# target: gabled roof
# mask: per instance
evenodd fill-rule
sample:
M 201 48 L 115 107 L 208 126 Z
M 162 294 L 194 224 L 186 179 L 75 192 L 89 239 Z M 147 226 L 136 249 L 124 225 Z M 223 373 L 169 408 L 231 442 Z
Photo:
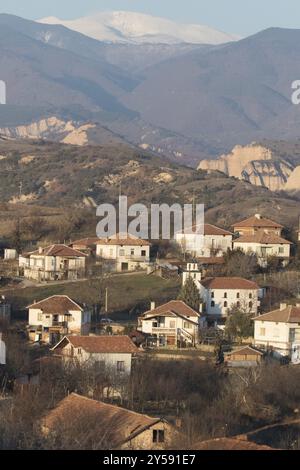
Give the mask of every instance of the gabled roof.
M 252 356 L 263 356 L 264 354 L 263 352 L 256 349 L 250 346 L 243 346 L 245 347 L 238 348 L 232 351 L 225 353 L 225 357 L 227 355 L 234 355 L 236 354 Z
M 68 343 L 72 344 L 73 347 L 77 348 L 81 348 L 89 353 L 123 353 L 134 354 L 140 351 L 139 350 L 128 336 L 66 336 L 56 345 L 51 349 L 53 350 L 60 349 Z
M 198 282 L 207 289 L 227 289 L 229 290 L 234 289 L 247 290 L 247 289 L 251 290 L 255 290 L 260 289 L 256 282 L 251 281 L 243 278 L 237 277 L 214 277 L 207 278 Z
M 251 227 L 280 228 L 284 228 L 282 225 L 267 218 L 260 216 L 260 213 L 249 218 L 233 224 L 233 227 Z
M 186 318 L 189 317 L 200 317 L 200 314 L 186 304 L 182 301 L 178 300 L 172 300 L 160 306 L 155 308 L 156 309 L 146 311 L 141 317 L 144 317 L 150 315 L 151 317 L 160 316 L 167 316 L 169 315 L 174 316 L 178 316 Z
M 104 440 L 103 445 L 110 449 L 115 449 L 137 436 L 151 427 L 163 421 L 161 418 L 155 418 L 113 405 L 101 402 L 73 393 L 61 401 L 57 406 L 46 415 L 42 421 L 43 426 L 50 431 L 54 431 L 58 429 L 64 430 L 69 429 L 77 439 L 76 432 L 78 422 L 83 422 L 82 426 L 86 425 L 93 426 L 89 430 L 95 440 L 100 442 Z
M 105 245 L 116 246 L 114 245 L 123 246 L 149 246 L 151 245 L 149 241 L 135 237 L 134 236 L 130 234 L 126 234 L 122 237 L 120 233 L 118 233 L 114 236 L 109 238 L 98 239 L 97 244 L 98 245 Z
M 261 321 L 281 323 L 300 323 L 300 307 L 291 306 L 287 306 L 286 308 L 277 310 L 261 315 L 252 319 L 255 321 Z
M 54 295 L 52 296 L 28 306 L 27 308 L 32 309 L 41 310 L 47 314 L 65 314 L 71 311 L 83 311 L 82 307 L 77 304 L 77 303 L 65 295 Z
M 66 245 L 62 244 L 53 244 L 40 250 L 36 250 L 30 253 L 27 253 L 27 256 L 35 255 L 54 256 L 70 257 L 71 258 L 78 257 L 76 258 L 82 257 L 86 257 L 86 254 L 85 254 Z
M 252 235 L 244 235 L 234 240 L 234 244 L 245 243 L 257 243 L 266 245 L 269 244 L 285 244 L 292 245 L 292 242 L 289 241 L 281 237 L 274 233 L 266 233 L 262 231 L 260 231 Z

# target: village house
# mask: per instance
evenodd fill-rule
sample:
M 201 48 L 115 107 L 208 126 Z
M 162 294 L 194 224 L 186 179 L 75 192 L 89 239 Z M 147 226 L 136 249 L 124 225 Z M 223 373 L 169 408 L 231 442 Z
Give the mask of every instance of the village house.
M 2 322 L 6 323 L 10 323 L 11 315 L 11 304 L 6 300 L 5 296 L 1 296 L 0 299 L 0 323 Z
M 182 301 L 174 300 L 158 307 L 156 307 L 154 302 L 151 303 L 151 309 L 138 318 L 138 330 L 147 335 L 147 345 L 158 348 L 163 347 L 194 347 L 198 342 L 200 319 L 200 314 L 191 308 Z
M 85 270 L 86 256 L 84 253 L 62 244 L 55 244 L 44 248 L 40 247 L 38 250 L 20 255 L 19 260 L 19 265 L 20 271 L 23 271 L 24 277 L 30 279 L 38 281 L 71 280 L 85 277 Z
M 240 235 L 238 236 L 254 235 L 258 232 L 263 232 L 269 234 L 274 234 L 281 237 L 282 233 L 284 227 L 280 224 L 264 217 L 260 214 L 255 214 L 255 215 L 247 219 L 237 223 L 233 224 L 234 233 Z
M 279 236 L 274 233 L 257 232 L 253 235 L 244 235 L 236 239 L 233 244 L 234 249 L 239 249 L 248 254 L 256 254 L 259 263 L 262 267 L 266 267 L 270 258 L 274 257 L 281 260 L 283 266 L 287 265 L 290 259 L 290 251 L 292 243 Z
M 5 343 L 3 339 L 3 335 L 1 331 L 0 334 L 0 365 L 5 365 L 6 363 L 6 347 Z
M 132 361 L 136 354 L 140 352 L 131 339 L 127 336 L 102 336 L 66 336 L 57 344 L 52 348 L 52 352 L 60 356 L 67 361 L 75 361 L 82 365 L 91 365 L 96 364 L 110 369 L 112 373 L 131 374 Z
M 175 241 L 180 245 L 183 252 L 190 254 L 194 257 L 201 257 L 206 258 L 222 256 L 228 249 L 232 249 L 233 233 L 210 224 L 204 224 L 203 234 L 193 233 L 196 229 L 194 226 L 189 233 L 175 233 Z
M 262 298 L 262 292 L 259 287 L 255 282 L 238 277 L 211 277 L 198 281 L 199 292 L 204 304 L 204 313 L 208 326 L 224 326 L 230 309 L 234 307 L 239 308 L 246 313 L 257 315 L 260 304 L 259 298 Z
M 259 316 L 253 319 L 255 324 L 254 339 L 255 346 L 262 348 L 267 351 L 272 352 L 275 356 L 282 357 L 288 357 L 295 363 L 300 363 L 300 303 L 295 306 L 289 305 L 282 303 L 279 309 Z
M 40 341 L 52 344 L 57 343 L 60 339 L 66 335 L 71 334 L 77 335 L 88 334 L 90 330 L 91 320 L 91 312 L 86 306 L 81 306 L 65 295 L 55 295 L 38 302 L 36 302 L 28 307 L 29 313 L 28 326 L 27 328 L 30 341 Z
M 114 237 L 102 239 L 98 239 L 96 249 L 96 253 L 97 257 L 110 261 L 114 263 L 117 271 L 132 271 L 142 269 L 146 269 L 150 262 L 150 249 L 151 245 L 149 241 L 137 238 L 129 234 L 126 234 L 124 239 L 120 234 L 116 234 Z
M 42 433 L 48 436 L 50 432 L 54 435 L 61 433 L 73 440 L 80 440 L 84 437 L 91 436 L 87 445 L 94 448 L 98 445 L 100 449 L 109 450 L 162 450 L 170 447 L 174 438 L 178 433 L 175 428 L 162 418 L 155 418 L 113 405 L 91 399 L 72 393 L 65 398 L 41 420 Z
M 264 357 L 264 353 L 250 346 L 244 346 L 231 351 L 224 354 L 224 362 L 226 366 L 231 367 L 255 367 L 259 365 Z

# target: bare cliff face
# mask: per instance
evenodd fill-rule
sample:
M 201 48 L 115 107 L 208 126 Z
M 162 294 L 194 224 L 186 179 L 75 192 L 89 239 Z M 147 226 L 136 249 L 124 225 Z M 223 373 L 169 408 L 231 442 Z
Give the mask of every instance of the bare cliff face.
M 231 177 L 235 177 L 249 182 L 254 185 L 266 187 L 272 191 L 287 190 L 291 190 L 296 191 L 300 190 L 300 167 L 296 168 L 288 161 L 277 158 L 270 149 L 258 144 L 254 143 L 247 146 L 235 146 L 231 153 L 222 156 L 216 160 L 202 160 L 197 169 L 208 170 L 215 170 L 220 171 Z

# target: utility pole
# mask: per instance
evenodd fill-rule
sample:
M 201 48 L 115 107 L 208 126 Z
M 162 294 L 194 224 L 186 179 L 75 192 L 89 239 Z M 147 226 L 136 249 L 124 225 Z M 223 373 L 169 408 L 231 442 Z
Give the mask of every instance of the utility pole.
M 106 288 L 105 291 L 105 310 L 106 316 L 107 318 L 108 308 L 108 288 Z

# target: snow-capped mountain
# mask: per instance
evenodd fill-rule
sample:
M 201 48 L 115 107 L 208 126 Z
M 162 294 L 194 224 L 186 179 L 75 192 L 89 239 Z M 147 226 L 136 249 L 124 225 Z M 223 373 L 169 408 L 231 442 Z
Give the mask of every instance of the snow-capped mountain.
M 39 20 L 40 23 L 49 24 L 60 24 L 70 29 L 84 34 L 98 40 L 106 42 L 117 43 L 146 44 L 144 43 L 165 44 L 190 43 L 193 44 L 208 44 L 215 45 L 237 40 L 237 36 L 221 32 L 204 25 L 192 24 L 181 24 L 167 19 L 139 13 L 123 11 L 114 11 L 112 12 L 100 12 L 92 16 L 79 18 L 74 20 L 64 20 L 54 17 L 49 17 Z

